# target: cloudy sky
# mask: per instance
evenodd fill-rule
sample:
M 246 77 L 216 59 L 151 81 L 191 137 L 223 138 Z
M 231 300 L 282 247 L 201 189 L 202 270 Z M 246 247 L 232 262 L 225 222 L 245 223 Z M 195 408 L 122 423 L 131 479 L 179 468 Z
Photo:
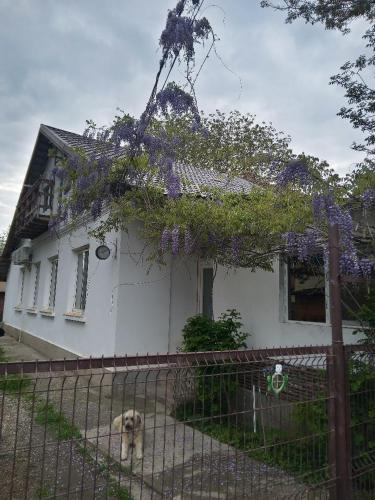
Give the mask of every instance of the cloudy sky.
M 164 25 L 167 9 L 174 6 L 174 0 L 34 0 L 0 0 L 0 231 L 8 226 L 12 217 L 40 123 L 44 123 L 78 132 L 83 132 L 86 119 L 91 118 L 99 124 L 108 124 L 119 106 L 134 116 L 140 113 L 150 92 L 160 55 L 158 39 Z M 363 25 L 356 24 L 349 36 L 324 31 L 320 26 L 307 26 L 301 22 L 285 26 L 282 14 L 259 7 L 260 0 L 215 0 L 216 7 L 208 7 L 212 2 L 206 0 L 206 13 L 220 38 L 218 49 L 224 65 L 214 56 L 210 58 L 201 74 L 197 87 L 200 108 L 208 112 L 218 109 L 225 111 L 235 109 L 256 114 L 260 121 L 272 122 L 275 127 L 291 135 L 293 148 L 325 159 L 340 172 L 346 172 L 362 156 L 350 149 L 351 142 L 358 137 L 349 124 L 335 115 L 344 102 L 342 90 L 328 85 L 330 75 L 334 74 L 341 64 L 361 53 Z

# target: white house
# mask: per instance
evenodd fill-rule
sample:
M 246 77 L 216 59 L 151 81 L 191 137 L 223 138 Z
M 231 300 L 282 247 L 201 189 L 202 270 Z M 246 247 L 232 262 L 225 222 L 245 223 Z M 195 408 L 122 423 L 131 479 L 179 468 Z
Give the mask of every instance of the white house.
M 228 270 L 219 266 L 215 274 L 211 264 L 194 257 L 170 258 L 164 267 L 154 266 L 150 269 L 135 230 L 113 232 L 106 237 L 109 257 L 101 261 L 97 255 L 98 242 L 88 236 L 88 228 L 96 224 L 87 217 L 83 217 L 78 229 L 73 230 L 68 226 L 60 232 L 59 237 L 48 231 L 48 222 L 56 206 L 56 200 L 60 182 L 54 175 L 55 158 L 47 155 L 52 146 L 62 154 L 78 146 L 89 152 L 93 142 L 80 135 L 41 125 L 0 265 L 0 280 L 5 278 L 7 283 L 3 318 L 6 331 L 52 357 L 148 353 L 174 351 L 181 345 L 181 331 L 188 317 L 203 312 L 217 317 L 228 308 L 235 308 L 241 313 L 245 331 L 251 333 L 248 346 L 327 344 L 331 341 L 328 306 L 328 289 L 324 273 L 320 276 L 301 275 L 301 269 L 275 261 L 274 272 L 252 271 L 245 269 Z M 219 174 L 192 167 L 183 167 L 192 189 L 199 190 L 199 185 L 212 185 L 235 191 L 245 191 L 251 188 L 251 184 L 242 179 L 229 180 Z M 345 325 L 345 341 L 352 341 L 353 326 Z

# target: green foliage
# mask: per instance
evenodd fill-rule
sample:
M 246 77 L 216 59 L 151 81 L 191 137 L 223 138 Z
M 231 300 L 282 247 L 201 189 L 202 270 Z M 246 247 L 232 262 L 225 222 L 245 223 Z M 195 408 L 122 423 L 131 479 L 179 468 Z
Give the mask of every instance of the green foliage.
M 6 377 L 0 377 L 0 390 L 6 394 L 24 394 L 31 385 L 31 380 L 27 378 L 16 375 L 11 375 Z
M 226 114 L 220 112 L 202 117 L 205 134 L 193 132 L 191 117 L 178 117 L 171 115 L 162 121 L 154 120 L 150 126 L 152 134 L 160 135 L 161 140 L 170 139 L 178 161 L 184 164 L 210 169 L 226 174 L 229 182 L 235 174 L 255 183 L 249 194 L 235 194 L 201 185 L 201 197 L 185 193 L 174 199 L 165 196 L 164 185 L 155 186 L 154 182 L 147 182 L 135 189 L 127 190 L 111 203 L 107 220 L 91 233 L 101 241 L 111 229 L 127 229 L 132 222 L 151 250 L 148 254 L 151 261 L 164 262 L 164 257 L 160 247 L 161 235 L 165 229 L 179 228 L 179 254 L 184 255 L 184 236 L 188 231 L 193 242 L 192 252 L 200 257 L 213 259 L 228 268 L 233 265 L 256 269 L 271 270 L 274 258 L 284 243 L 281 234 L 288 232 L 302 232 L 313 224 L 312 206 L 311 201 L 314 193 L 322 191 L 328 183 L 341 200 L 342 194 L 338 176 L 331 170 L 326 162 L 305 154 L 295 155 L 289 147 L 290 138 L 278 132 L 270 125 L 256 122 L 253 115 L 244 115 L 236 111 Z M 313 185 L 303 190 L 292 185 L 281 191 L 275 187 L 275 178 L 285 166 L 285 162 L 298 157 L 308 167 L 313 179 Z M 125 173 L 129 170 L 138 172 L 141 179 L 155 179 L 160 172 L 151 167 L 145 154 L 131 159 L 125 158 L 116 161 L 112 167 L 108 182 L 113 185 L 123 181 Z M 94 182 L 91 189 L 85 191 L 88 206 L 98 197 L 97 186 Z M 68 177 L 73 188 L 71 192 L 74 201 L 76 171 L 73 169 Z M 234 240 L 240 241 L 240 252 L 233 257 L 232 246 Z M 188 191 L 189 183 L 182 175 L 180 182 Z M 90 168 L 97 168 L 91 164 Z
M 179 251 L 184 255 L 184 233 L 187 229 L 192 236 L 196 253 L 201 257 L 213 259 L 226 266 L 236 265 L 253 269 L 260 268 L 271 271 L 274 257 L 283 244 L 282 234 L 289 231 L 304 232 L 307 223 L 312 223 L 312 214 L 311 203 L 307 202 L 305 194 L 292 189 L 287 189 L 280 192 L 271 187 L 258 188 L 254 187 L 247 196 L 207 190 L 207 196 L 199 197 L 184 195 L 177 199 L 172 199 L 165 196 L 162 191 L 149 187 L 135 191 L 127 191 L 120 199 L 113 203 L 111 213 L 108 219 L 94 235 L 100 239 L 104 238 L 106 233 L 113 228 L 126 227 L 132 222 L 137 222 L 140 235 L 154 250 L 151 259 L 162 261 L 163 257 L 160 247 L 161 235 L 165 228 L 179 227 L 180 238 Z M 237 238 L 242 242 L 238 259 L 233 260 L 232 249 L 233 238 Z
M 123 487 L 117 484 L 114 484 L 109 487 L 108 495 L 109 493 L 109 498 L 112 498 L 122 500 L 132 500 L 132 497 L 131 497 L 129 492 Z
M 329 169 L 328 164 L 314 157 L 303 154 L 297 156 L 290 148 L 291 138 L 282 132 L 278 132 L 272 125 L 264 122 L 258 122 L 255 115 L 243 114 L 236 110 L 225 113 L 218 111 L 208 115 L 201 112 L 202 125 L 206 133 L 195 133 L 189 116 L 182 117 L 171 115 L 164 121 L 154 121 L 150 127 L 157 135 L 158 131 L 166 132 L 169 137 L 178 137 L 177 160 L 183 163 L 214 170 L 219 172 L 241 176 L 251 181 L 262 184 L 262 180 L 268 181 L 283 168 L 286 162 L 296 158 L 303 159 L 318 177 L 328 177 L 333 175 L 333 171 Z
M 8 230 L 4 231 L 1 231 L 0 234 L 0 257 L 2 253 L 5 246 L 5 245 L 7 238 L 8 234 Z
M 185 352 L 213 351 L 234 350 L 246 347 L 246 341 L 248 334 L 240 331 L 242 326 L 240 314 L 234 309 L 225 311 L 216 321 L 203 315 L 197 315 L 188 319 L 186 324 L 183 329 L 183 337 L 182 350 Z
M 312 436 L 299 436 L 294 439 L 287 431 L 269 427 L 255 433 L 252 428 L 242 424 L 232 425 L 224 424 L 217 419 L 196 420 L 192 419 L 188 421 L 191 426 L 220 441 L 243 451 L 250 457 L 271 466 L 276 466 L 299 477 L 305 482 L 311 484 L 317 483 L 327 479 L 326 475 L 327 457 L 326 448 L 327 436 L 324 428 L 320 430 L 320 434 Z M 180 408 L 177 416 L 181 421 L 190 417 Z
M 71 424 L 65 416 L 55 408 L 53 404 L 41 400 L 36 406 L 36 412 L 35 421 L 39 424 L 48 426 L 48 428 L 56 437 L 60 441 L 75 439 L 79 439 L 82 437 L 80 431 L 75 425 Z
M 183 331 L 182 351 L 187 352 L 218 351 L 241 349 L 246 346 L 245 340 L 249 335 L 240 331 L 242 326 L 240 314 L 233 309 L 222 314 L 217 321 L 206 317 L 201 314 L 188 319 Z M 201 415 L 213 415 L 229 413 L 238 387 L 237 366 L 232 363 L 219 363 L 219 364 L 195 369 L 196 409 Z
M 330 83 L 341 86 L 345 91 L 345 96 L 349 105 L 341 108 L 338 115 L 349 120 L 353 127 L 359 129 L 366 134 L 363 144 L 353 143 L 352 148 L 364 152 L 370 157 L 374 158 L 375 152 L 374 116 L 375 96 L 372 79 L 375 63 L 374 53 L 375 49 L 375 5 L 373 1 L 367 0 L 348 0 L 344 1 L 328 0 L 285 0 L 281 2 L 274 0 L 261 0 L 261 6 L 266 7 L 271 7 L 286 13 L 286 22 L 292 22 L 300 18 L 311 24 L 322 23 L 326 29 L 338 30 L 345 34 L 349 33 L 352 25 L 363 26 L 366 30 L 362 37 L 364 47 L 363 53 L 352 62 L 348 61 L 340 67 L 341 73 L 333 76 Z
M 355 330 L 354 334 L 360 334 L 363 336 L 362 343 L 375 343 L 375 290 L 373 287 L 370 291 L 370 293 L 364 302 L 360 304 L 359 308 L 356 313 L 356 319 L 360 322 L 360 327 Z

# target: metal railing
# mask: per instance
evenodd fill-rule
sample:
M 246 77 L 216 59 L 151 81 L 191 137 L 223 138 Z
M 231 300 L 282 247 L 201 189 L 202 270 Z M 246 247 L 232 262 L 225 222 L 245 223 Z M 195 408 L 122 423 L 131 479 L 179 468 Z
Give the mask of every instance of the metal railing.
M 339 388 L 332 383 L 334 354 L 330 346 L 118 357 L 0 364 L 0 457 L 2 481 L 0 499 L 53 498 L 132 498 L 137 499 L 258 498 L 294 498 L 315 499 L 336 498 L 336 485 L 340 479 L 337 466 L 335 416 L 338 391 L 345 392 L 351 424 L 347 431 L 351 436 L 352 452 L 345 458 L 350 465 L 348 498 L 374 498 L 375 472 L 374 440 L 375 363 L 375 346 L 345 346 L 348 387 Z

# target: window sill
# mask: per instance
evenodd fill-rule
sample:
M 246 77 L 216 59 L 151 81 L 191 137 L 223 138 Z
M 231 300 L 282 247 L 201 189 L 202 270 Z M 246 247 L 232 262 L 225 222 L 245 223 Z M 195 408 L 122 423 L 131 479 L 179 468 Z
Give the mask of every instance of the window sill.
M 48 309 L 43 309 L 39 311 L 42 316 L 50 317 L 54 318 L 55 317 L 55 313 L 54 310 Z
M 289 324 L 302 325 L 306 325 L 310 326 L 312 325 L 317 326 L 330 327 L 330 323 L 324 322 L 303 321 L 301 321 L 303 320 L 285 320 L 284 323 Z
M 86 321 L 85 317 L 83 316 L 83 312 L 76 312 L 72 311 L 74 312 L 68 312 L 64 314 L 65 319 L 70 321 L 74 321 L 82 323 L 85 323 Z
M 288 324 L 312 326 L 324 327 L 331 328 L 332 326 L 330 322 L 323 323 L 321 322 L 304 321 L 290 320 L 286 320 L 281 323 Z M 356 324 L 352 323 L 347 323 L 343 322 L 342 327 L 344 329 L 355 329 L 359 327 L 359 323 Z
M 26 312 L 29 314 L 34 315 L 36 315 L 38 311 L 37 310 L 36 308 L 26 308 Z
M 23 307 L 21 306 L 15 306 L 14 309 L 16 312 L 21 312 L 23 311 Z

